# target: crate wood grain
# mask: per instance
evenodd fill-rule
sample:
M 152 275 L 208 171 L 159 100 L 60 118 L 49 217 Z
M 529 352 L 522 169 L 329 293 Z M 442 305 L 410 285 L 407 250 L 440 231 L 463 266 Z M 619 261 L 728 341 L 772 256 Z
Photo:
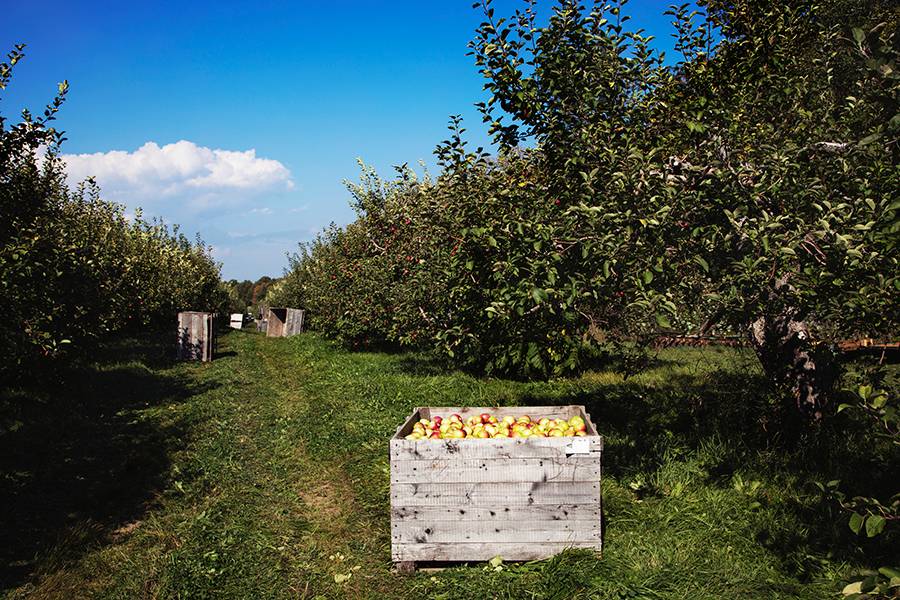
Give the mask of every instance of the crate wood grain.
M 509 561 L 545 559 L 569 548 L 602 549 L 601 463 L 603 440 L 582 406 L 545 406 L 539 407 L 424 407 L 415 409 L 390 441 L 392 559 L 401 571 L 408 571 L 418 562 L 463 562 L 488 560 L 498 555 Z M 465 419 L 474 414 L 488 413 L 497 417 L 529 415 L 534 420 L 543 417 L 568 419 L 576 415 L 586 419 L 586 437 L 405 440 L 417 421 L 438 416 L 446 418 L 455 413 Z
M 176 357 L 180 360 L 198 360 L 207 363 L 213 359 L 216 345 L 216 317 L 214 313 L 191 311 L 184 311 L 177 314 L 177 332 Z
M 267 328 L 266 333 L 267 337 L 287 337 L 299 334 L 303 331 L 303 327 L 305 315 L 305 311 L 300 309 L 288 308 L 276 308 L 267 308 L 266 315 Z

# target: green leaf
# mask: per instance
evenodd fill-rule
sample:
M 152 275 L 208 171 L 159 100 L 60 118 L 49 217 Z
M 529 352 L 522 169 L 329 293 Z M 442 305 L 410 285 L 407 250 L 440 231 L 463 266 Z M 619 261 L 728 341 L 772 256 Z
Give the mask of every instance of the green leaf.
M 494 568 L 498 567 L 498 566 L 502 565 L 503 561 L 502 556 L 498 555 L 489 560 L 489 565 Z
M 540 304 L 542 302 L 546 301 L 549 297 L 545 290 L 538 287 L 534 287 L 531 293 L 532 297 L 536 303 Z
M 854 39 L 858 44 L 862 44 L 865 39 L 865 32 L 861 28 L 855 27 L 852 30 L 852 34 Z
M 702 257 L 696 256 L 693 260 L 702 267 L 705 272 L 709 272 L 709 266 L 707 262 Z
M 860 146 L 865 146 L 870 144 L 874 142 L 883 137 L 883 133 L 875 133 L 870 135 L 863 138 L 859 143 Z
M 647 284 L 651 283 L 653 279 L 653 274 L 650 270 L 645 270 L 643 273 L 643 281 L 646 285 Z
M 870 515 L 866 521 L 866 531 L 867 537 L 871 538 L 880 534 L 884 529 L 886 521 L 885 518 L 879 515 Z
M 855 512 L 851 516 L 849 522 L 849 527 L 855 534 L 859 533 L 862 527 L 865 517 Z
M 666 329 L 670 329 L 671 325 L 666 316 L 662 314 L 658 313 L 655 316 L 657 324 L 662 328 Z

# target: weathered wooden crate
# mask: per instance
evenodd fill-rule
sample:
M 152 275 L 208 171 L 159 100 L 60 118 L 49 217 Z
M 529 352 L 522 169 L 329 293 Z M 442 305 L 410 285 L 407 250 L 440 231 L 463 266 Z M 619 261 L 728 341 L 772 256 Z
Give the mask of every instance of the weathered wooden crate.
M 289 337 L 303 332 L 303 324 L 305 315 L 305 311 L 301 309 L 287 308 L 269 308 L 266 314 L 267 328 L 266 333 L 267 337 Z
M 243 326 L 243 321 L 244 315 L 241 313 L 232 313 L 230 316 L 230 320 L 229 324 L 230 328 L 240 330 Z
M 216 315 L 213 313 L 190 311 L 178 313 L 178 331 L 176 351 L 176 355 L 179 360 L 199 360 L 205 362 L 211 361 L 214 356 L 216 344 Z
M 400 571 L 411 571 L 417 563 L 483 561 L 498 556 L 511 561 L 545 559 L 569 548 L 602 549 L 601 509 L 601 458 L 603 441 L 583 406 L 479 408 L 475 407 L 417 407 L 390 441 L 392 558 Z M 534 420 L 543 417 L 568 419 L 579 414 L 586 421 L 586 437 L 477 438 L 405 440 L 418 419 L 459 414 L 465 418 L 486 412 L 497 417 L 529 415 Z

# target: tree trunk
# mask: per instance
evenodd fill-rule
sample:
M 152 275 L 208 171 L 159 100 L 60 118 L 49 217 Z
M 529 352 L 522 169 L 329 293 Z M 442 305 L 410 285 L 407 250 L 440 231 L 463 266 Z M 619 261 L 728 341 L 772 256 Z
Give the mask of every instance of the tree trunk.
M 750 340 L 767 376 L 792 398 L 801 415 L 810 420 L 820 420 L 823 416 L 823 409 L 828 404 L 835 380 L 835 364 L 825 353 L 816 352 L 816 346 L 806 322 L 799 317 L 795 308 L 783 307 L 775 314 L 758 318 L 749 327 Z

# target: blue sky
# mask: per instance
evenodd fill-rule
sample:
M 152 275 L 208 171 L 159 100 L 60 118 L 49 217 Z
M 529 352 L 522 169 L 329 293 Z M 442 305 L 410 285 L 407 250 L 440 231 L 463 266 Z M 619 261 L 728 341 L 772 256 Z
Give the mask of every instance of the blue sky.
M 74 1 L 6 4 L 0 38 L 4 53 L 17 41 L 29 45 L 0 104 L 2 114 L 12 116 L 26 106 L 37 112 L 52 96 L 57 82 L 68 78 L 71 91 L 57 123 L 69 137 L 63 148 L 73 179 L 96 174 L 106 198 L 180 225 L 190 236 L 197 232 L 214 248 L 225 278 L 255 279 L 264 274 L 279 276 L 286 265 L 285 255 L 332 221 L 343 225 L 354 218 L 342 180 L 356 178 L 358 156 L 388 177 L 392 165 L 423 160 L 433 166 L 432 149 L 445 135 L 448 115 L 463 114 L 471 143 L 486 146 L 487 138 L 473 104 L 483 99 L 482 81 L 465 47 L 481 19 L 468 0 L 370 2 L 195 1 L 142 3 Z M 669 2 L 634 0 L 627 7 L 634 24 L 657 36 L 659 49 L 671 49 L 669 18 L 662 14 Z M 516 0 L 495 0 L 498 15 L 512 13 Z

